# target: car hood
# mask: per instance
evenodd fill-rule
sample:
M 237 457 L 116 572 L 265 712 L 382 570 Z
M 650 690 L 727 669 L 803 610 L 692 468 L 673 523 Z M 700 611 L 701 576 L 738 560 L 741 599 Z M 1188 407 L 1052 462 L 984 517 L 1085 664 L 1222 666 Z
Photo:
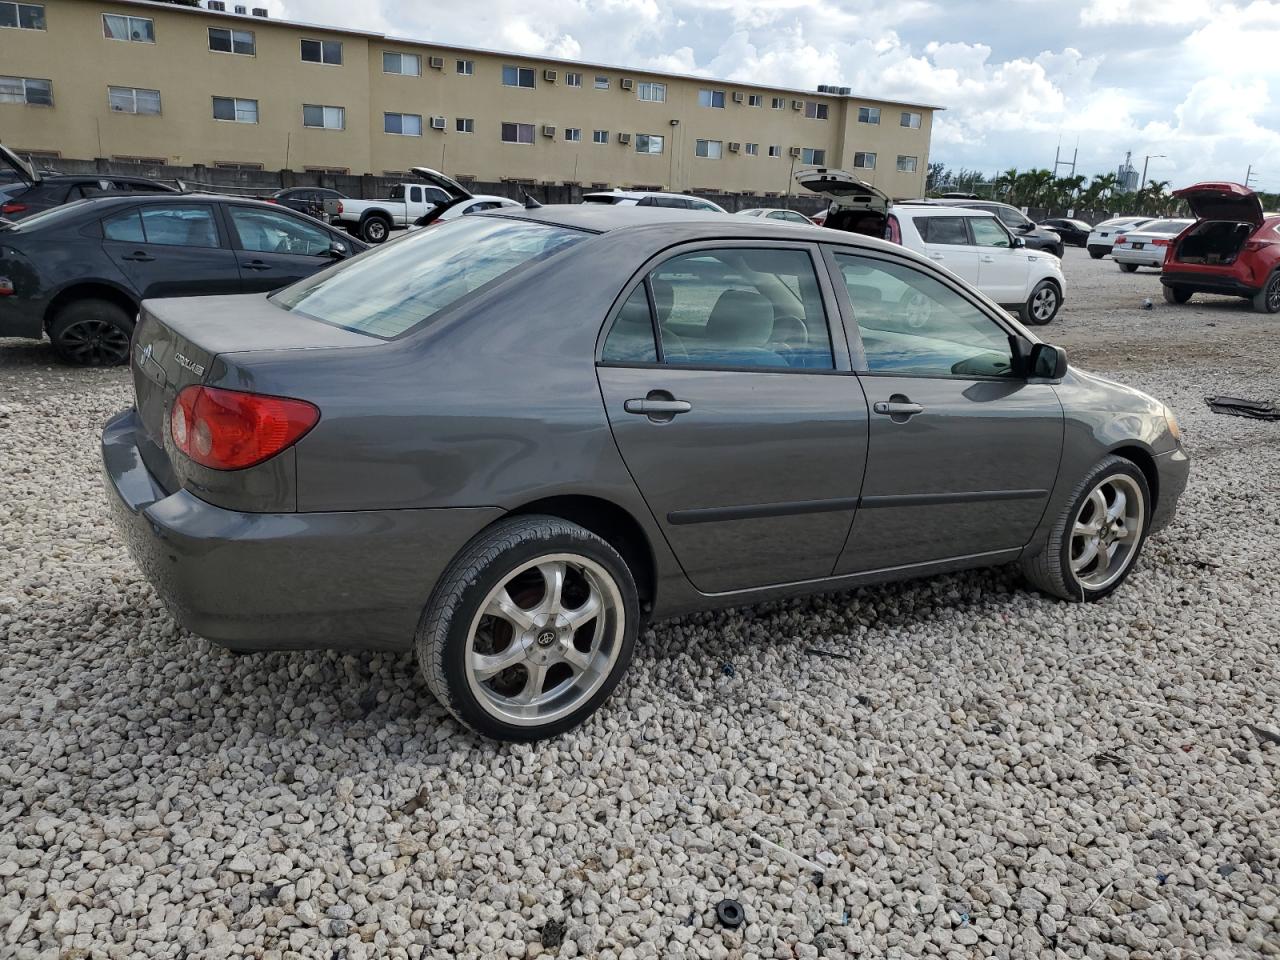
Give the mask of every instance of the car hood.
M 1185 201 L 1198 219 L 1225 221 L 1247 222 L 1259 227 L 1264 219 L 1261 201 L 1257 194 L 1246 186 L 1230 182 L 1205 182 L 1175 191 L 1172 196 Z
M 424 167 L 413 167 L 410 171 L 418 177 L 443 190 L 453 199 L 468 199 L 473 196 L 468 190 L 455 180 L 433 169 Z
M 800 187 L 839 203 L 842 207 L 886 212 L 891 205 L 891 198 L 884 192 L 842 170 L 818 167 L 799 171 L 795 175 L 795 181 Z
M 34 168 L 24 161 L 15 153 L 0 143 L 0 162 L 7 166 L 16 172 L 21 180 L 29 186 L 33 186 L 41 181 L 41 176 Z

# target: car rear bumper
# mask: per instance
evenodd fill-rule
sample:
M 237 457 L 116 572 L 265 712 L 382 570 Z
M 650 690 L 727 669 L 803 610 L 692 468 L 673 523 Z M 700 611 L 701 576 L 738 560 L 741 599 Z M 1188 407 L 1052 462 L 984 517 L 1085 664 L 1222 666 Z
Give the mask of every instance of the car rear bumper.
M 1156 507 L 1152 515 L 1149 531 L 1154 533 L 1168 526 L 1174 520 L 1178 501 L 1185 490 L 1188 481 L 1190 469 L 1190 460 L 1184 449 L 1180 445 L 1173 450 L 1155 457 L 1158 485 L 1156 493 Z
M 1259 292 L 1260 288 L 1247 283 L 1238 277 L 1225 274 L 1214 274 L 1191 271 L 1166 270 L 1161 274 L 1161 283 L 1167 286 L 1187 288 L 1195 291 L 1245 297 L 1253 297 Z
M 473 535 L 505 512 L 495 507 L 268 514 L 244 513 L 217 508 L 184 490 L 167 493 L 144 464 L 134 438 L 139 425 L 135 410 L 130 409 L 109 420 L 101 436 L 103 467 L 114 520 L 126 540 L 131 555 L 183 628 L 237 650 L 317 648 L 409 648 L 434 584 L 450 560 Z
M 1136 250 L 1122 246 L 1111 248 L 1112 259 L 1118 263 L 1134 263 L 1144 266 L 1159 267 L 1163 265 L 1166 247 Z

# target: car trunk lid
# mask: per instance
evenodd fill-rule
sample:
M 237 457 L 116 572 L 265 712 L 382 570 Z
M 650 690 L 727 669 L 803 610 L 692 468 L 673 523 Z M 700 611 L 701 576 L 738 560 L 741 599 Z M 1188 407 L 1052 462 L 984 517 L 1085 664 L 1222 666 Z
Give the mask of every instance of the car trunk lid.
M 1229 182 L 1204 182 L 1174 192 L 1173 196 L 1186 202 L 1196 218 L 1203 220 L 1228 221 L 1242 223 L 1249 223 L 1256 227 L 1263 223 L 1263 211 L 1261 201 L 1255 192 L 1240 184 Z
M 886 212 L 891 204 L 891 198 L 882 191 L 842 170 L 819 167 L 812 169 L 798 171 L 795 175 L 795 181 L 801 187 L 839 203 L 843 207 L 853 207 L 881 212 Z
M 29 186 L 33 186 L 40 182 L 42 177 L 31 165 L 24 161 L 15 153 L 0 143 L 0 162 L 15 172 L 21 180 Z
M 420 178 L 443 190 L 454 200 L 471 198 L 472 194 L 457 181 L 433 169 L 424 167 L 413 167 L 410 171 Z

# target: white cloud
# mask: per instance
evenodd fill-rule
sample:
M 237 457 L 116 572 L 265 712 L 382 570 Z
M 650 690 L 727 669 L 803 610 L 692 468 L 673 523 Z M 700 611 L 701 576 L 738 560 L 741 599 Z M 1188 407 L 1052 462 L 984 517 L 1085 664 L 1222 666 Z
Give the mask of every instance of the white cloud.
M 1092 26 L 1126 24 L 1182 25 L 1200 22 L 1214 15 L 1210 3 L 1205 0 L 1090 0 L 1080 12 L 1080 19 L 1083 24 Z

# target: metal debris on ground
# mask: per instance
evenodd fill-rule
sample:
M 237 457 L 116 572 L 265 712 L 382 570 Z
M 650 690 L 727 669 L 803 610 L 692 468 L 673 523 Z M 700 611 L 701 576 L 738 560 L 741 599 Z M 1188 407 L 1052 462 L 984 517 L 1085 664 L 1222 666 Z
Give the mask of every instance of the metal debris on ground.
M 752 831 L 751 836 L 761 847 L 784 855 L 793 859 L 813 872 L 819 877 L 823 876 L 827 868 L 761 836 Z
M 540 932 L 540 941 L 542 946 L 546 948 L 558 948 L 563 944 L 566 928 L 564 921 L 552 919 L 548 921 L 542 928 Z
M 1144 298 L 1142 305 L 1142 310 L 1153 310 L 1153 300 L 1150 298 Z
M 805 651 L 806 654 L 844 659 L 849 660 L 854 660 L 855 658 L 849 654 L 813 647 L 808 647 Z
M 1212 413 L 1272 421 L 1280 420 L 1280 409 L 1274 401 L 1263 401 L 1225 396 L 1213 396 L 1204 398 Z
M 717 903 L 715 908 L 717 917 L 721 925 L 729 929 L 735 929 L 743 924 L 745 917 L 745 912 L 742 906 L 736 899 L 723 899 Z
M 722 674 L 727 677 L 733 677 L 736 671 L 733 662 L 724 662 L 721 667 Z

